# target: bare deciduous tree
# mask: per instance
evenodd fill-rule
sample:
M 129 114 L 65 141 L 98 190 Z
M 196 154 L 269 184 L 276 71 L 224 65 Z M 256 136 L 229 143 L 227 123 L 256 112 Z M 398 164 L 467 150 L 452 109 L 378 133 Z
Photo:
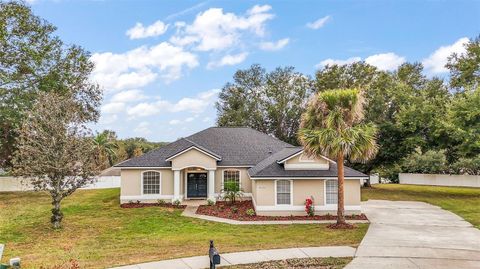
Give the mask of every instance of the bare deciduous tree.
M 92 139 L 91 131 L 86 127 L 79 111 L 78 105 L 71 98 L 51 93 L 40 93 L 38 99 L 24 121 L 20 129 L 18 140 L 18 150 L 14 157 L 14 175 L 30 179 L 36 191 L 47 191 L 51 195 L 53 207 L 51 221 L 54 228 L 60 228 L 63 216 L 60 206 L 62 200 L 79 188 L 94 181 L 98 166 L 95 161 L 96 151 Z

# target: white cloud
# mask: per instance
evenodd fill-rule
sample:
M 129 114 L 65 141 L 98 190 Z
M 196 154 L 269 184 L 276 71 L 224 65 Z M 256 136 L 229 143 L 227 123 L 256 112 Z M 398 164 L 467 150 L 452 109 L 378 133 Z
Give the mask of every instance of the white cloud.
M 363 60 L 367 63 L 376 67 L 381 70 L 388 71 L 392 71 L 396 69 L 396 68 L 407 60 L 405 58 L 397 55 L 395 53 L 389 52 L 390 53 L 385 53 L 372 55 L 368 57 Z M 341 65 L 350 64 L 355 62 L 362 61 L 362 57 L 352 57 L 344 60 L 338 59 L 327 59 L 322 61 L 314 67 L 321 68 L 327 65 Z
M 448 57 L 453 53 L 461 54 L 465 52 L 464 44 L 470 40 L 466 37 L 464 37 L 459 39 L 453 44 L 445 46 L 440 47 L 427 58 L 423 59 L 422 63 L 424 66 L 426 71 L 433 74 L 444 73 L 449 71 L 445 66 L 448 61 Z
M 144 121 L 142 122 L 141 122 L 135 127 L 134 132 L 142 136 L 146 136 L 152 133 L 149 122 Z
M 104 125 L 108 125 L 113 123 L 118 120 L 118 115 L 116 114 L 102 114 L 99 121 L 99 124 Z
M 127 114 L 132 116 L 143 117 L 152 115 L 156 114 L 160 112 L 160 105 L 157 103 L 140 103 L 136 105 L 127 109 Z
M 198 94 L 194 98 L 188 97 L 183 98 L 178 101 L 173 103 L 169 101 L 164 100 L 160 100 L 153 102 L 146 102 L 140 103 L 126 109 L 128 115 L 132 118 L 149 116 L 161 113 L 169 112 L 170 113 L 182 112 L 199 113 L 203 112 L 208 107 L 213 105 L 217 98 L 219 91 L 218 89 L 214 89 L 208 91 L 202 92 Z
M 206 117 L 201 121 L 205 123 L 207 122 L 210 122 L 211 120 L 211 118 L 210 117 Z
M 403 64 L 406 60 L 404 57 L 399 56 L 394 53 L 390 52 L 391 53 L 386 53 L 373 55 L 366 58 L 365 62 L 369 64 L 377 67 L 378 69 L 386 71 L 392 71 L 396 69 L 399 65 Z
M 260 48 L 263 50 L 270 51 L 276 51 L 281 49 L 286 46 L 289 42 L 289 38 L 283 38 L 285 39 L 281 39 L 276 42 L 263 42 L 260 44 Z
M 179 120 L 173 119 L 175 120 L 170 120 L 169 123 L 171 125 L 177 125 L 181 123 L 181 121 Z
M 211 8 L 198 14 L 192 24 L 187 24 L 183 22 L 176 23 L 177 31 L 175 35 L 170 39 L 171 43 L 181 46 L 191 45 L 197 50 L 202 51 L 223 50 L 238 45 L 241 41 L 242 34 L 252 33 L 257 36 L 263 36 L 265 31 L 265 23 L 275 16 L 269 12 L 272 6 L 266 5 L 261 6 L 257 5 L 247 11 L 246 15 L 237 15 L 233 13 L 224 13 L 223 9 L 219 8 Z
M 336 59 L 332 59 L 330 58 L 322 61 L 314 67 L 318 68 L 321 68 L 328 65 L 342 65 L 349 64 L 363 60 L 360 58 L 362 57 L 352 57 L 345 60 Z
M 167 42 L 163 42 L 152 47 L 142 46 L 124 53 L 115 54 L 110 52 L 93 54 L 91 58 L 95 65 L 95 69 L 92 75 L 92 79 L 108 90 L 121 90 L 125 89 L 138 88 L 149 84 L 156 80 L 158 76 L 162 77 L 166 83 L 181 78 L 183 69 L 188 68 L 190 69 L 198 66 L 198 60 L 196 55 L 190 52 L 184 50 Z
M 229 65 L 229 66 L 238 64 L 244 61 L 248 55 L 248 53 L 244 52 L 245 53 L 241 53 L 233 55 L 226 55 L 219 60 L 217 61 L 212 61 L 208 63 L 207 68 L 211 69 L 212 68 Z
M 331 16 L 328 15 L 328 16 L 323 17 L 313 22 L 307 23 L 306 26 L 310 28 L 315 30 L 320 28 L 324 26 L 325 25 L 327 21 L 331 19 Z
M 101 112 L 104 114 L 113 114 L 118 113 L 124 110 L 125 108 L 125 104 L 120 102 L 114 102 L 103 105 L 101 108 Z
M 126 35 L 131 39 L 138 39 L 158 36 L 163 34 L 167 31 L 168 27 L 168 24 L 163 23 L 163 22 L 159 20 L 146 27 L 141 23 L 136 23 L 135 26 L 126 31 Z
M 127 90 L 115 94 L 110 100 L 110 102 L 118 102 L 125 103 L 138 101 L 146 98 L 142 91 L 138 90 Z

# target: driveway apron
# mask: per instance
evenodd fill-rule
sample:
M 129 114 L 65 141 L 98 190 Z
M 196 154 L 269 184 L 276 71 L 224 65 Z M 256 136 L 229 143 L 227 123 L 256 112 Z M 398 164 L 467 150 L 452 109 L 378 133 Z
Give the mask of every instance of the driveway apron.
M 366 268 L 374 269 L 381 268 L 480 268 L 480 231 L 457 215 L 433 205 L 421 202 L 390 201 L 370 200 L 362 204 L 362 209 L 371 222 L 369 229 L 356 252 L 354 260 L 346 267 L 347 269 Z

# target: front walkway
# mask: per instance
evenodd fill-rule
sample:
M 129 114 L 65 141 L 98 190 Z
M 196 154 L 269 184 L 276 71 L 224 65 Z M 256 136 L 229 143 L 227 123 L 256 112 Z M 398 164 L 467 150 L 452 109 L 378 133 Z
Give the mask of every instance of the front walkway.
M 223 223 L 235 225 L 275 225 L 298 224 L 326 224 L 335 223 L 337 220 L 280 220 L 258 221 L 240 221 L 236 220 L 198 214 L 196 214 L 198 207 L 197 205 L 187 205 L 187 206 L 182 214 L 182 216 L 195 218 Z M 354 224 L 355 223 L 369 223 L 369 220 L 348 220 L 347 222 Z
M 457 215 L 433 205 L 421 202 L 387 201 L 371 200 L 362 204 L 362 209 L 369 219 L 371 224 L 357 251 L 354 259 L 345 269 L 367 268 L 371 269 L 382 268 L 402 269 L 415 268 L 480 268 L 480 231 Z
M 281 260 L 295 258 L 313 258 L 336 257 L 353 257 L 355 252 L 355 248 L 344 246 L 332 247 L 313 247 L 299 248 L 279 249 L 252 251 L 221 254 L 221 266 L 244 264 L 264 262 L 264 261 Z M 194 269 L 209 268 L 209 260 L 208 256 L 197 256 L 195 257 L 183 258 L 125 266 L 113 268 L 111 269 L 161 269 L 165 268 L 172 269 Z

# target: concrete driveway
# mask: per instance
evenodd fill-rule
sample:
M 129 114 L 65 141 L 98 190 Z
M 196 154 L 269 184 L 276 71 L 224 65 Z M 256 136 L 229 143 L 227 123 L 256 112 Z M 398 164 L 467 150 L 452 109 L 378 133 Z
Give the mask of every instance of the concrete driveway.
M 346 267 L 347 269 L 366 268 L 372 269 L 379 268 L 400 268 L 404 269 L 411 268 L 480 268 L 480 231 L 457 215 L 433 205 L 421 202 L 389 201 L 371 200 L 362 204 L 363 210 L 371 222 L 369 229 L 356 252 L 354 260 Z

